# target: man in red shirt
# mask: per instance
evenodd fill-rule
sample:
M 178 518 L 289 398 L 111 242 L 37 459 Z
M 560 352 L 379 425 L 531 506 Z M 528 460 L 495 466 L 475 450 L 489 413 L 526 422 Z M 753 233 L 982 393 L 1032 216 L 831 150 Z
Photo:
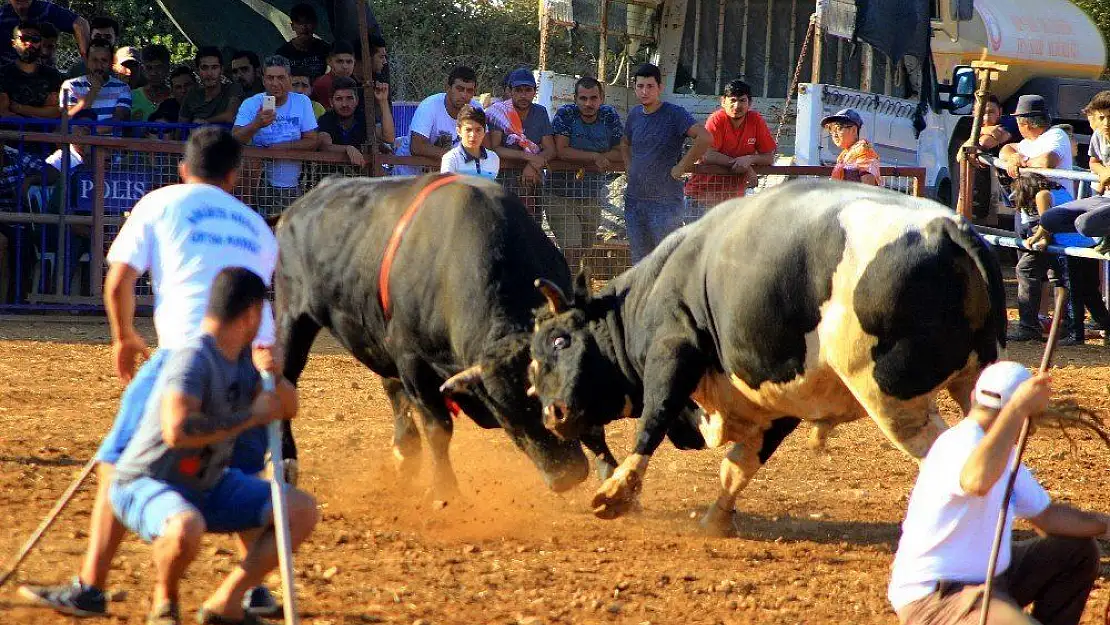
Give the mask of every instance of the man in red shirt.
M 773 164 L 777 146 L 767 124 L 758 112 L 751 110 L 751 89 L 743 80 L 736 79 L 728 83 L 720 100 L 721 108 L 711 115 L 705 125 L 712 138 L 712 147 L 701 160 L 701 164 L 711 164 L 727 167 L 735 174 L 730 176 L 699 174 L 692 176 L 685 186 L 690 212 L 701 212 L 722 201 L 743 195 L 749 180 L 754 184 L 756 177 L 751 167 Z

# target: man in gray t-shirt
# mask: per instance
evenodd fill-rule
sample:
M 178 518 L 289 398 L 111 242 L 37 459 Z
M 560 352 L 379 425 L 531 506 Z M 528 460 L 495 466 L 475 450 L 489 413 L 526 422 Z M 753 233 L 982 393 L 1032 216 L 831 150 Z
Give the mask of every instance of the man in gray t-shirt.
M 214 280 L 199 339 L 171 353 L 134 435 L 117 464 L 109 494 L 114 514 L 145 541 L 155 543 L 154 555 L 157 573 L 149 622 L 180 622 L 177 589 L 181 576 L 196 555 L 204 532 L 237 533 L 268 527 L 271 515 L 269 482 L 230 467 L 235 438 L 249 429 L 262 427 L 275 420 L 292 418 L 297 410 L 296 391 L 288 381 L 282 380 L 275 392 L 261 391 L 260 378 L 252 363 L 251 346 L 261 322 L 267 289 L 261 277 L 242 266 L 223 269 Z M 204 623 L 244 621 L 243 589 L 256 586 L 279 563 L 272 528 L 256 536 L 241 563 L 199 610 L 198 621 Z M 310 534 L 317 520 L 314 499 L 308 494 L 291 487 L 288 492 L 290 529 L 294 548 Z

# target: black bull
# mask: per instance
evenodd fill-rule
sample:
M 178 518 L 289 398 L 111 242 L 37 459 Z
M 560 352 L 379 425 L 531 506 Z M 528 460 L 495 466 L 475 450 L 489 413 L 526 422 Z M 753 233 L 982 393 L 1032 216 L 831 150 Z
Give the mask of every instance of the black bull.
M 937 390 L 948 389 L 966 412 L 977 372 L 998 357 L 1005 340 L 1005 300 L 1001 272 L 990 248 L 950 211 L 934 203 L 860 185 L 825 181 L 787 184 L 753 198 L 723 203 L 696 223 L 669 236 L 653 253 L 593 296 L 581 279 L 571 303 L 554 286 L 546 286 L 551 310 L 539 317 L 532 346 L 531 376 L 549 427 L 567 439 L 620 416 L 642 416 L 633 452 L 594 496 L 595 513 L 605 517 L 620 515 L 636 498 L 651 456 L 672 419 L 691 398 L 705 410 L 700 429 L 709 445 L 734 444 L 721 468 L 721 493 L 703 521 L 710 530 L 727 532 L 736 495 L 801 419 L 815 423 L 815 443 L 837 424 L 869 416 L 898 448 L 920 459 L 945 426 L 933 402 Z
M 446 496 L 457 488 L 447 451 L 454 425 L 441 388 L 447 381 L 453 400 L 465 414 L 483 428 L 502 428 L 536 465 L 550 488 L 561 492 L 585 480 L 589 468 L 578 442 L 561 441 L 542 426 L 539 401 L 526 395 L 528 348 L 536 308 L 545 302 L 532 283 L 540 277 L 567 289 L 571 282 L 565 259 L 515 197 L 504 193 L 499 185 L 469 177 L 432 191 L 411 220 L 389 269 L 390 317 L 385 316 L 380 298 L 379 273 L 393 229 L 419 192 L 437 177 L 382 179 L 330 179 L 305 195 L 282 216 L 277 229 L 280 253 L 275 277 L 277 344 L 285 358 L 284 375 L 295 384 L 305 366 L 312 343 L 321 328 L 327 328 L 356 359 L 382 377 L 395 415 L 393 453 L 403 480 L 419 469 L 420 439 L 412 413 L 421 415 L 434 462 L 433 489 Z M 606 478 L 616 464 L 599 426 L 584 435 L 581 442 L 599 457 L 599 469 Z M 286 427 L 285 448 L 286 457 L 297 457 L 291 430 Z

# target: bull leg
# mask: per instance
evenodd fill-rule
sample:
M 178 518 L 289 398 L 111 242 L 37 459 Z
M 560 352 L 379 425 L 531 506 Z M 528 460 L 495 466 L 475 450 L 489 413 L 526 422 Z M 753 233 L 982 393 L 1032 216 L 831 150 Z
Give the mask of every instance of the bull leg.
M 971 398 L 975 384 L 983 367 L 975 366 L 966 369 L 950 381 L 946 388 L 950 395 L 959 405 L 964 416 L 967 416 L 971 407 Z
M 733 519 L 737 496 L 746 486 L 755 474 L 769 459 L 786 437 L 794 431 L 800 422 L 798 417 L 784 417 L 772 421 L 770 429 L 760 432 L 753 432 L 742 441 L 734 444 L 722 462 L 720 471 L 721 491 L 715 503 L 711 505 L 700 521 L 705 533 L 714 536 L 730 536 L 734 530 Z M 758 453 L 752 453 L 756 442 L 760 443 Z
M 644 406 L 633 451 L 620 465 L 611 477 L 604 482 L 590 501 L 594 514 L 600 518 L 609 519 L 619 517 L 636 506 L 650 458 L 664 438 L 677 417 L 686 409 L 690 398 L 707 368 L 705 358 L 697 343 L 697 333 L 691 325 L 675 328 L 669 336 L 657 337 L 645 362 L 644 387 Z
M 275 343 L 284 359 L 283 364 L 283 376 L 295 386 L 306 365 L 310 349 L 321 327 L 307 314 L 294 315 L 278 310 L 275 331 Z M 283 458 L 296 466 L 297 450 L 291 427 L 291 421 L 285 419 L 282 423 L 283 439 Z M 297 473 L 295 467 L 291 473 Z
M 420 435 L 413 417 L 413 412 L 417 410 L 413 403 L 405 393 L 402 382 L 395 378 L 382 378 L 381 383 L 390 400 L 394 418 L 394 431 L 392 451 L 399 480 L 402 485 L 408 487 L 420 471 L 421 448 Z
M 599 479 L 603 482 L 610 478 L 618 465 L 615 458 L 607 444 L 603 427 L 599 425 L 591 428 L 580 438 L 581 443 L 594 455 Z
M 434 499 L 446 501 L 456 498 L 459 494 L 458 484 L 449 456 L 449 449 L 453 431 L 453 421 L 438 387 L 444 381 L 432 368 L 422 361 L 414 357 L 408 357 L 397 364 L 405 390 L 423 417 L 424 429 L 433 462 L 432 489 L 431 494 Z

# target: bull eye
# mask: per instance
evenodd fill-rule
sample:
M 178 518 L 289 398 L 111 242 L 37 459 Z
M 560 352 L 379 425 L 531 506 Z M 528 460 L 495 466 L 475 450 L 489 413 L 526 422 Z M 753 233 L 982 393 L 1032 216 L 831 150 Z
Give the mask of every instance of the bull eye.
M 553 338 L 552 341 L 552 346 L 554 350 L 558 351 L 564 349 L 569 346 L 570 342 L 569 336 L 561 335 Z

